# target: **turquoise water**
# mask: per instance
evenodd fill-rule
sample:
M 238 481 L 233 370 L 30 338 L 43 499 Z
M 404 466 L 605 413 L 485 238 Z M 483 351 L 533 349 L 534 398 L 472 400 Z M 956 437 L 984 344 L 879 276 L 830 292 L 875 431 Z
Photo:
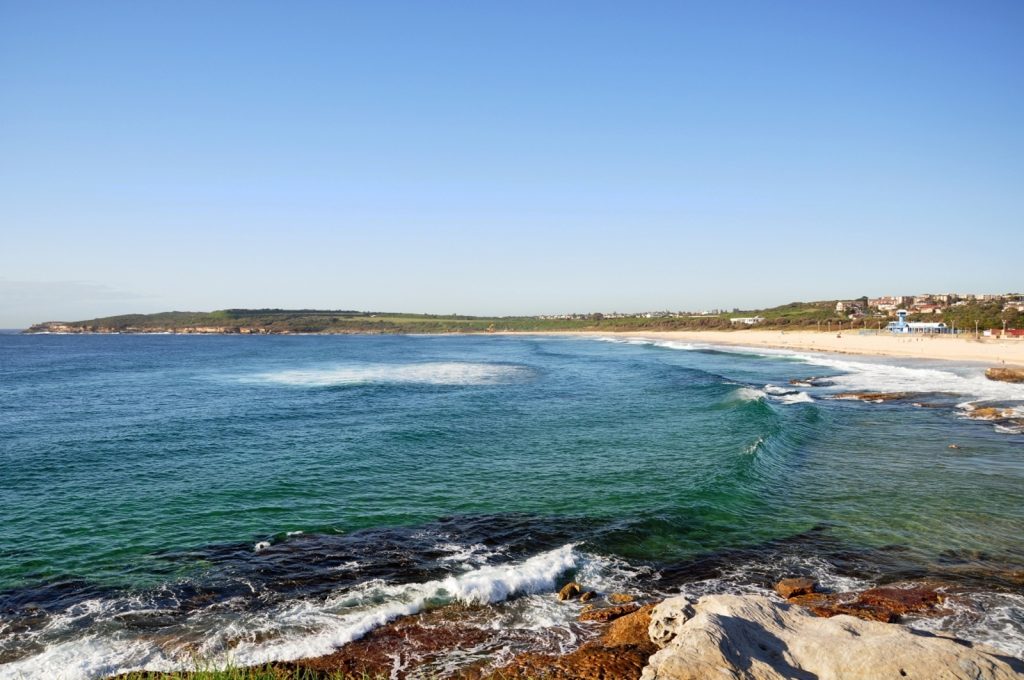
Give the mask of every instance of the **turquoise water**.
M 555 629 L 572 629 L 572 617 L 551 609 L 546 592 L 573 573 L 600 585 L 643 593 L 763 588 L 777 577 L 806 572 L 838 585 L 929 577 L 966 589 L 978 604 L 936 624 L 1022 654 L 1024 599 L 1012 574 L 1024 568 L 1024 436 L 1011 424 L 970 420 L 968 403 L 1024 404 L 1024 387 L 985 381 L 978 366 L 715 349 L 680 344 L 544 337 L 297 336 L 5 336 L 0 342 L 0 677 L 94 677 L 129 668 L 173 668 L 195 652 L 249 661 L 324 653 L 395 615 L 460 601 L 487 603 L 496 617 L 511 616 Z M 919 391 L 913 400 L 881 404 L 827 398 L 842 389 Z M 793 388 L 790 379 L 829 375 L 832 385 Z

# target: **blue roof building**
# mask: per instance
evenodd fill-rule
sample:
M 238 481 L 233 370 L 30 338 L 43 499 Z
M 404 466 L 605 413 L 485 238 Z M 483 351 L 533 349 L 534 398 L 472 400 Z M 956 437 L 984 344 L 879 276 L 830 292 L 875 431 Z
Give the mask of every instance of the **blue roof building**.
M 908 322 L 906 319 L 908 312 L 902 309 L 897 311 L 898 320 L 890 322 L 887 326 L 887 330 L 893 333 L 948 333 L 949 329 L 944 322 Z

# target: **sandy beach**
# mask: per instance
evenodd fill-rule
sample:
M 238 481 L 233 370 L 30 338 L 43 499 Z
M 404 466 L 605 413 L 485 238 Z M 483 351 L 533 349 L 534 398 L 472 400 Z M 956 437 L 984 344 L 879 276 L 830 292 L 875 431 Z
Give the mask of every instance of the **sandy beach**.
M 820 351 L 864 355 L 885 356 L 986 363 L 991 365 L 1024 366 L 1024 339 L 1006 339 L 932 335 L 908 336 L 881 334 L 833 333 L 809 331 L 741 330 L 737 331 L 659 331 L 625 332 L 620 334 L 592 332 L 564 334 L 601 336 L 614 335 L 652 339 L 811 351 Z

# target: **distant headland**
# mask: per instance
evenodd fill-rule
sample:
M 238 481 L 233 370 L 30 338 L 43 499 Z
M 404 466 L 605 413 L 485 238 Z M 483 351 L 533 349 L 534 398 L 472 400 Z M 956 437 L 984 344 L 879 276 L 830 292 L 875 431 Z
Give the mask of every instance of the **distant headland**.
M 852 331 L 885 328 L 898 306 L 907 309 L 911 321 L 942 321 L 951 329 L 974 333 L 1024 328 L 1024 296 L 1017 294 L 998 295 L 929 295 L 909 297 L 795 302 L 766 309 L 742 310 L 615 312 L 598 312 L 529 316 L 492 316 L 446 315 L 344 310 L 228 309 L 209 312 L 165 312 L 150 314 L 130 314 L 75 321 L 48 321 L 31 326 L 26 333 L 165 333 L 188 334 L 336 334 L 355 333 L 404 334 L 415 333 L 592 331 L 603 332 L 758 329 Z

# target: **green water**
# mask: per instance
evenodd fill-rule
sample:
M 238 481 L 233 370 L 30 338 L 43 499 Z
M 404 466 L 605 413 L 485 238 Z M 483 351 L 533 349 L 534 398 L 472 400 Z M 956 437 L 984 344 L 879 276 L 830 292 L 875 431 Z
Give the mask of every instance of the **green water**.
M 678 575 L 700 559 L 749 560 L 760 550 L 792 542 L 791 552 L 870 579 L 941 573 L 950 564 L 971 566 L 978 587 L 999 587 L 998 572 L 1024 566 L 1024 436 L 964 418 L 957 404 L 972 400 L 1024 401 L 1022 387 L 987 384 L 978 367 L 853 361 L 585 339 L 485 337 L 320 337 L 0 336 L 0 616 L 18 622 L 29 604 L 59 618 L 92 601 L 101 612 L 168 591 L 169 626 L 224 624 L 205 608 L 182 610 L 183 591 L 202 590 L 215 604 L 231 600 L 239 583 L 272 595 L 268 608 L 331 597 L 376 578 L 401 585 L 498 564 L 515 564 L 572 543 L 576 566 L 595 559 Z M 77 641 L 83 633 L 72 626 L 52 634 L 0 635 L 0 657 L 30 669 L 33 654 Z M 924 397 L 928 407 L 831 400 L 836 390 L 868 387 L 957 393 Z M 787 381 L 811 375 L 835 375 L 833 387 L 791 388 Z M 372 561 L 362 577 L 338 582 L 339 564 Z M 461 561 L 437 557 L 453 542 L 477 556 Z M 120 643 L 139 633 L 124 625 L 109 634 Z

